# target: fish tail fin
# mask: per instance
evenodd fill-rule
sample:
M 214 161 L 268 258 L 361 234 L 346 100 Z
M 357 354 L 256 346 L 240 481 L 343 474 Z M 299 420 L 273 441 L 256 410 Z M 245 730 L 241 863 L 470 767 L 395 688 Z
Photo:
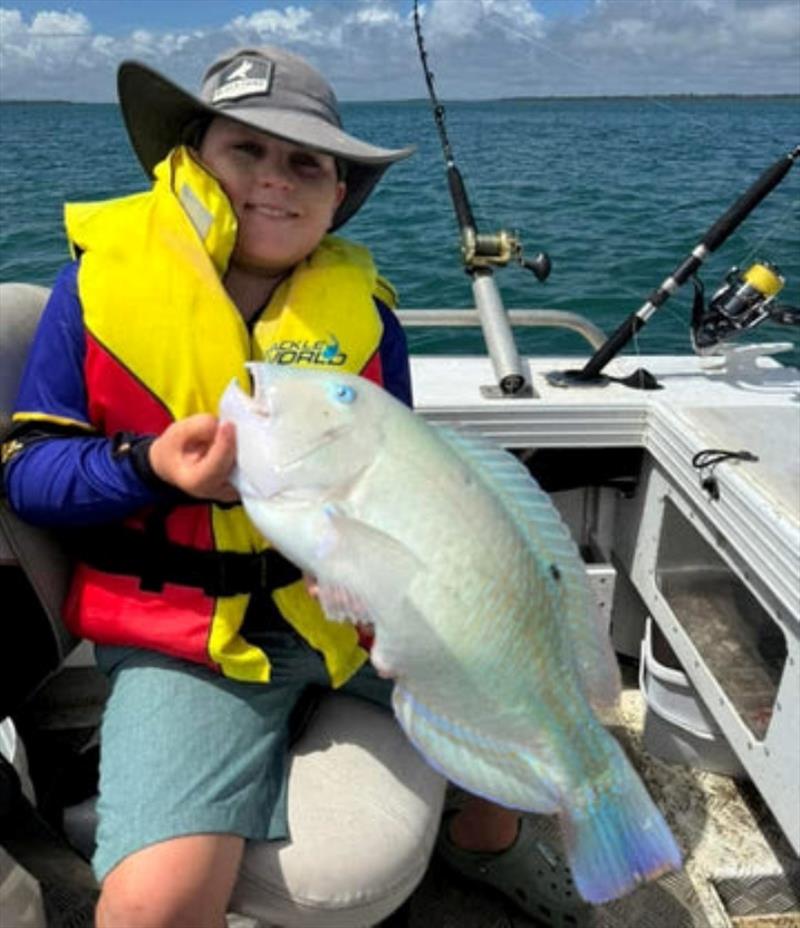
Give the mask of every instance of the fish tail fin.
M 576 888 L 587 901 L 597 904 L 616 898 L 630 891 L 639 884 L 681 867 L 681 853 L 665 820 L 619 746 L 612 741 L 612 755 L 608 779 L 604 785 L 590 784 L 583 788 L 577 802 L 571 802 L 562 812 L 565 840 Z

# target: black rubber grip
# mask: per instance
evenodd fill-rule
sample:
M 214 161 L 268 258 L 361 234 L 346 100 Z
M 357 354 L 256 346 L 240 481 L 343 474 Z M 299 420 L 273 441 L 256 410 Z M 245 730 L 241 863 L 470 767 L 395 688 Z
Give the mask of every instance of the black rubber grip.
M 461 230 L 468 228 L 475 230 L 475 223 L 471 208 L 461 174 L 455 166 L 450 166 L 447 170 L 448 183 L 455 211 Z

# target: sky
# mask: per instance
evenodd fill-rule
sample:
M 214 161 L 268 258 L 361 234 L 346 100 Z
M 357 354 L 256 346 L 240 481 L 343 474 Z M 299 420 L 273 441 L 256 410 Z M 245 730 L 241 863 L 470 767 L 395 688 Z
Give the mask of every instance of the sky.
M 800 93 L 800 0 L 427 0 L 421 4 L 425 44 L 442 100 L 495 98 L 512 96 Z M 391 100 L 423 97 L 426 93 L 414 36 L 411 0 L 0 0 L 0 99 L 56 99 L 97 102 L 115 100 L 115 73 L 119 62 L 129 57 L 145 62 L 188 89 L 198 89 L 205 68 L 221 52 L 241 44 L 277 44 L 303 55 L 327 75 L 341 100 Z

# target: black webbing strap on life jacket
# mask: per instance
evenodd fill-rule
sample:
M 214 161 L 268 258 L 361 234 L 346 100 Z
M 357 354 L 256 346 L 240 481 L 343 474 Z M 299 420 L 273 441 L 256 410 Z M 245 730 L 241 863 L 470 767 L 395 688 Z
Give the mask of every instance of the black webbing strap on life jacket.
M 202 550 L 172 542 L 167 538 L 164 524 L 165 513 L 157 512 L 148 520 L 144 531 L 120 526 L 95 527 L 70 533 L 68 544 L 77 559 L 101 571 L 139 577 L 141 590 L 160 593 L 165 583 L 201 588 L 207 596 L 223 597 L 260 591 L 270 592 L 295 582 L 302 577 L 302 571 L 272 547 L 257 553 L 246 553 Z

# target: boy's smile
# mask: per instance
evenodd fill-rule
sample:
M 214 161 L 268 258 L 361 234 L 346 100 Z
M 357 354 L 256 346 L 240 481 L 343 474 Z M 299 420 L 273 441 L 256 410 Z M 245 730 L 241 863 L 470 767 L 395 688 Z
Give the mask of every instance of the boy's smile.
M 293 210 L 289 210 L 277 207 L 267 204 L 261 204 L 256 203 L 252 204 L 246 204 L 246 209 L 253 210 L 259 214 L 272 219 L 283 219 L 296 218 L 299 214 Z
M 230 199 L 239 223 L 237 241 L 232 260 L 238 268 L 259 276 L 283 273 L 305 258 L 315 249 L 330 227 L 333 215 L 345 195 L 345 184 L 338 179 L 335 158 L 257 131 L 222 117 L 217 117 L 210 123 L 199 149 L 200 158 L 218 179 Z

